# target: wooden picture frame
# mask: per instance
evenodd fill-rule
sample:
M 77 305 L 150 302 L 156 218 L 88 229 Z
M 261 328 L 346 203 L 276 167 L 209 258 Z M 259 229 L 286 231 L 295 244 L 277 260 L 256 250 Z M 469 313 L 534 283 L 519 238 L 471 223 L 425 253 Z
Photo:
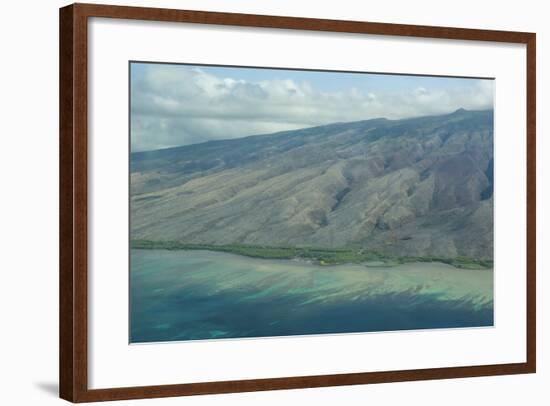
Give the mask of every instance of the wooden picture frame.
M 60 284 L 60 397 L 73 402 L 85 402 L 207 394 L 348 385 L 513 374 L 534 373 L 536 369 L 536 217 L 535 139 L 536 119 L 536 38 L 534 33 L 500 31 L 315 19 L 194 11 L 84 4 L 74 4 L 60 9 Z M 88 71 L 88 19 L 92 17 L 118 19 L 211 24 L 244 27 L 273 28 L 409 37 L 513 43 L 526 45 L 527 94 L 526 101 L 527 166 L 525 172 L 527 183 L 527 221 L 527 269 L 526 362 L 520 363 L 375 372 L 259 379 L 100 389 L 88 389 L 88 236 L 88 146 Z

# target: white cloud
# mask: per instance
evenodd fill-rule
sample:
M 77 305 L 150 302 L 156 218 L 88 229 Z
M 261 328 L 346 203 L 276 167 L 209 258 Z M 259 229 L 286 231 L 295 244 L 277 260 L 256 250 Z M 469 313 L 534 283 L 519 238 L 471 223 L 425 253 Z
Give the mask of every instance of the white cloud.
M 493 104 L 493 82 L 485 80 L 470 80 L 469 85 L 444 90 L 422 87 L 398 93 L 369 91 L 365 92 L 355 88 L 333 92 L 325 92 L 314 88 L 311 83 L 277 79 L 252 82 L 214 76 L 197 68 L 185 68 L 167 65 L 145 70 L 143 76 L 132 83 L 132 150 L 136 151 L 161 148 L 207 141 L 214 139 L 226 139 L 338 122 L 361 120 L 380 117 L 394 119 L 424 115 L 448 113 L 462 107 L 468 109 L 482 109 L 491 108 Z

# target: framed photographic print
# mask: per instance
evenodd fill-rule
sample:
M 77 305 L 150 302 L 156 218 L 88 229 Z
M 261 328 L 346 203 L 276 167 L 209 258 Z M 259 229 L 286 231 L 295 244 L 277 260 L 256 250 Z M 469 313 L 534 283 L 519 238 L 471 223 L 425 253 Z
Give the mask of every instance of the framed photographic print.
M 74 4 L 60 9 L 60 397 L 80 402 L 405 381 L 535 372 L 535 34 L 529 33 L 83 4 Z

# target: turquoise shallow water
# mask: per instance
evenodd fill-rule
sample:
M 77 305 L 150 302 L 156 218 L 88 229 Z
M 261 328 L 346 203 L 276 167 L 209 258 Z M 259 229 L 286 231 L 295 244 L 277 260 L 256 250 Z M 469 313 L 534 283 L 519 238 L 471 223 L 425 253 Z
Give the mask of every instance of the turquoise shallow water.
M 416 263 L 387 268 L 352 264 L 333 266 L 320 266 L 302 261 L 254 259 L 225 253 L 200 251 L 132 250 L 130 277 L 130 341 L 134 343 L 187 340 L 362 332 L 441 328 L 493 326 L 493 270 L 464 270 L 437 263 Z

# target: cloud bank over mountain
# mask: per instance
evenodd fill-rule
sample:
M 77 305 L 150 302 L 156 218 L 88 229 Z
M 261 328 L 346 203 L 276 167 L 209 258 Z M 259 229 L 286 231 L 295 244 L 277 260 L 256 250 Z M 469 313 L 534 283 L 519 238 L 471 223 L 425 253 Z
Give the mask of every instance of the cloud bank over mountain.
M 150 150 L 198 143 L 212 140 L 238 138 L 250 135 L 297 129 L 330 123 L 362 120 L 380 117 L 395 119 L 448 113 L 460 108 L 476 110 L 493 108 L 493 80 L 440 78 L 427 86 L 423 80 L 413 76 L 399 76 L 401 88 L 376 86 L 376 81 L 382 75 L 340 73 L 341 77 L 353 75 L 354 79 L 340 88 L 328 88 L 319 81 L 320 73 L 313 73 L 310 81 L 304 72 L 297 81 L 291 71 L 279 70 L 271 77 L 265 74 L 260 78 L 246 74 L 254 69 L 229 68 L 215 70 L 204 67 L 182 65 L 142 64 L 139 70 L 132 68 L 131 89 L 131 139 L 132 151 Z

